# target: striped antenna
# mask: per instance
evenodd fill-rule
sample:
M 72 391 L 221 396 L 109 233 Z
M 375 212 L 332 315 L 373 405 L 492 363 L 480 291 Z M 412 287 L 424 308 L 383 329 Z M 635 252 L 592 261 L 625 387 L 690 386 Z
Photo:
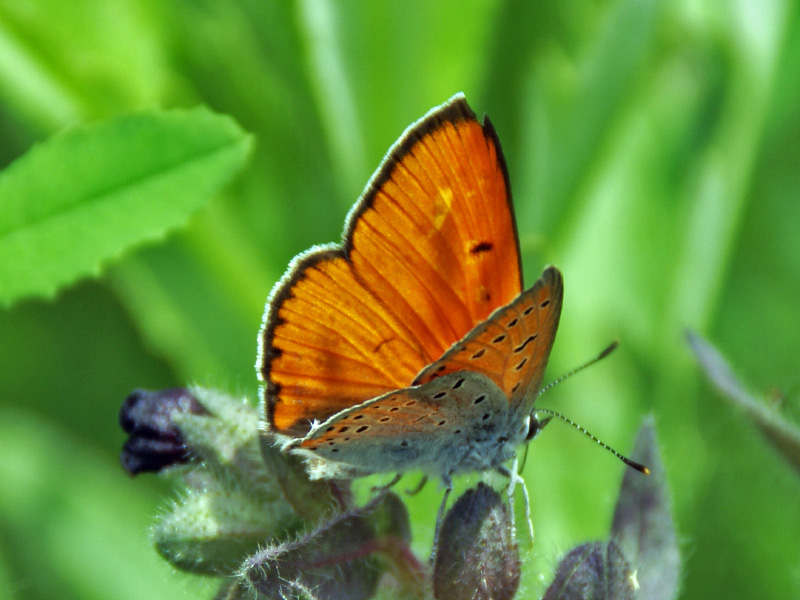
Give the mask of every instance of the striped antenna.
M 581 371 L 593 365 L 609 355 L 618 347 L 619 342 L 615 340 L 599 354 L 595 357 L 587 362 L 559 377 L 544 387 L 537 393 L 537 397 L 540 396 L 553 387 Z
M 532 412 L 547 414 L 560 419 L 580 431 L 599 445 L 613 454 L 627 465 L 645 474 L 650 474 L 649 469 L 645 466 L 626 457 L 599 439 L 583 427 L 566 417 L 550 409 L 534 408 Z M 598 362 L 612 353 L 618 346 L 618 341 L 614 341 L 594 358 L 558 378 L 544 387 L 538 392 L 537 397 L 543 394 L 550 389 L 570 377 L 590 366 Z
M 547 414 L 558 418 L 580 431 L 605 449 L 609 451 L 627 465 L 645 474 L 650 474 L 649 469 L 643 465 L 626 457 L 608 445 L 603 442 L 583 427 L 566 417 L 556 412 L 549 409 L 535 408 L 533 412 Z

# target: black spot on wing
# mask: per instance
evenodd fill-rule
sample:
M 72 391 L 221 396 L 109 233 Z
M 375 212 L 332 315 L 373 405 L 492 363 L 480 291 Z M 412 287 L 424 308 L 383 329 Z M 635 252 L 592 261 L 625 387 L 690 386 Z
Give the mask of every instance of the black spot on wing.
M 518 353 L 522 351 L 527 345 L 535 340 L 538 336 L 538 334 L 534 334 L 534 335 L 529 336 L 521 345 L 513 349 L 513 353 Z
M 493 244 L 488 241 L 482 241 L 476 244 L 474 244 L 470 249 L 471 254 L 478 254 L 491 251 L 493 248 Z

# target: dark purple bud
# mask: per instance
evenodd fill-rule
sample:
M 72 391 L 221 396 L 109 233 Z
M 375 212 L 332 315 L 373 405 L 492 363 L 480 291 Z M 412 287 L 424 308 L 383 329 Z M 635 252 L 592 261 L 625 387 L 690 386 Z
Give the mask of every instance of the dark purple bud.
M 434 598 L 452 600 L 489 600 L 509 600 L 515 596 L 520 581 L 520 566 L 519 553 L 507 506 L 502 500 L 500 494 L 487 485 L 481 483 L 461 496 L 448 512 L 441 529 L 433 576 Z
M 120 411 L 119 421 L 122 429 L 131 436 L 123 445 L 121 460 L 123 468 L 132 475 L 144 472 L 158 472 L 167 467 L 187 462 L 191 455 L 173 419 L 174 413 L 188 413 L 198 415 L 205 415 L 209 414 L 205 407 L 184 388 L 174 388 L 158 391 L 134 390 L 124 401 Z
M 542 600 L 634 600 L 638 586 L 635 573 L 617 545 L 613 541 L 608 543 L 597 542 L 583 544 L 573 549 L 562 559 L 557 568 L 554 580 L 545 593 Z

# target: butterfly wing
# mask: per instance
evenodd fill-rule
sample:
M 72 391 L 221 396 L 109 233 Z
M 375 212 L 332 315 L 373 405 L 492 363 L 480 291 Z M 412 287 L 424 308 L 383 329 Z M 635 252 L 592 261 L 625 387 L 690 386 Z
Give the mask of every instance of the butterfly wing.
M 523 402 L 533 402 L 536 392 L 540 386 L 558 327 L 563 297 L 563 279 L 557 268 L 547 267 L 538 281 L 509 304 L 499 308 L 484 322 L 480 323 L 461 340 L 452 346 L 440 359 L 423 369 L 413 382 L 418 385 L 427 383 L 446 374 L 465 370 L 483 372 L 504 392 L 514 410 Z
M 421 469 L 448 475 L 455 470 L 487 468 L 481 457 L 491 457 L 495 447 L 490 440 L 500 438 L 521 440 L 526 434 L 525 420 L 519 417 L 530 412 L 525 403 L 532 403 L 543 376 L 558 326 L 563 297 L 563 280 L 557 268 L 548 267 L 534 286 L 505 306 L 499 308 L 417 376 L 412 387 L 396 390 L 341 411 L 316 426 L 296 445 L 307 458 L 320 459 L 313 471 L 317 477 L 334 477 L 342 464 L 349 475 Z
M 342 463 L 351 473 L 364 474 L 419 469 L 448 474 L 469 462 L 469 454 L 483 440 L 508 433 L 508 403 L 502 391 L 484 374 L 470 371 L 446 374 L 423 385 L 394 391 L 345 410 L 312 428 L 305 438 L 297 441 L 294 447 L 309 459 L 323 459 L 316 477 L 331 477 Z
M 480 124 L 462 96 L 458 95 L 410 127 L 393 146 L 348 217 L 342 246 L 316 247 L 295 259 L 269 299 L 259 340 L 258 372 L 264 384 L 263 410 L 271 431 L 294 436 L 305 435 L 313 422 L 390 391 L 408 387 L 419 371 L 439 356 L 498 307 L 512 300 L 522 288 L 518 243 L 505 164 L 497 137 L 487 118 Z

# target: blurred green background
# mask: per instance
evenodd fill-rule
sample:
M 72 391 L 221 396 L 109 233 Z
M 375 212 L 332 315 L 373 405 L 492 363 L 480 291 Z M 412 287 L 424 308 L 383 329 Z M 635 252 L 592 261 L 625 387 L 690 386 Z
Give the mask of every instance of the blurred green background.
M 549 380 L 589 358 L 616 337 L 622 346 L 613 357 L 550 392 L 539 402 L 575 419 L 622 452 L 628 451 L 643 415 L 654 413 L 675 504 L 675 515 L 684 563 L 682 598 L 784 598 L 800 596 L 800 482 L 747 421 L 729 411 L 699 375 L 682 338 L 688 325 L 714 341 L 756 391 L 780 390 L 797 400 L 800 326 L 800 5 L 790 0 L 483 2 L 267 2 L 263 0 L 79 0 L 75 2 L 0 0 L 0 166 L 62 128 L 149 106 L 192 106 L 202 103 L 232 116 L 258 139 L 248 170 L 182 230 L 110 263 L 99 278 L 72 285 L 51 301 L 30 299 L 0 313 L 0 597 L 105 599 L 209 597 L 213 589 L 166 566 L 148 544 L 148 524 L 169 495 L 169 485 L 153 477 L 127 478 L 117 463 L 123 436 L 116 423 L 119 404 L 134 387 L 161 388 L 196 383 L 256 397 L 255 341 L 267 294 L 294 255 L 314 244 L 338 240 L 345 215 L 389 146 L 410 123 L 461 90 L 477 113 L 489 113 L 502 140 L 514 193 L 527 283 L 532 283 L 547 262 L 560 266 L 566 281 L 564 312 L 548 375 Z M 624 465 L 569 429 L 554 423 L 531 447 L 525 475 L 531 493 L 536 542 L 525 558 L 522 598 L 540 595 L 560 554 L 576 543 L 606 536 Z M 441 491 L 432 484 L 410 504 L 421 553 L 426 551 Z

